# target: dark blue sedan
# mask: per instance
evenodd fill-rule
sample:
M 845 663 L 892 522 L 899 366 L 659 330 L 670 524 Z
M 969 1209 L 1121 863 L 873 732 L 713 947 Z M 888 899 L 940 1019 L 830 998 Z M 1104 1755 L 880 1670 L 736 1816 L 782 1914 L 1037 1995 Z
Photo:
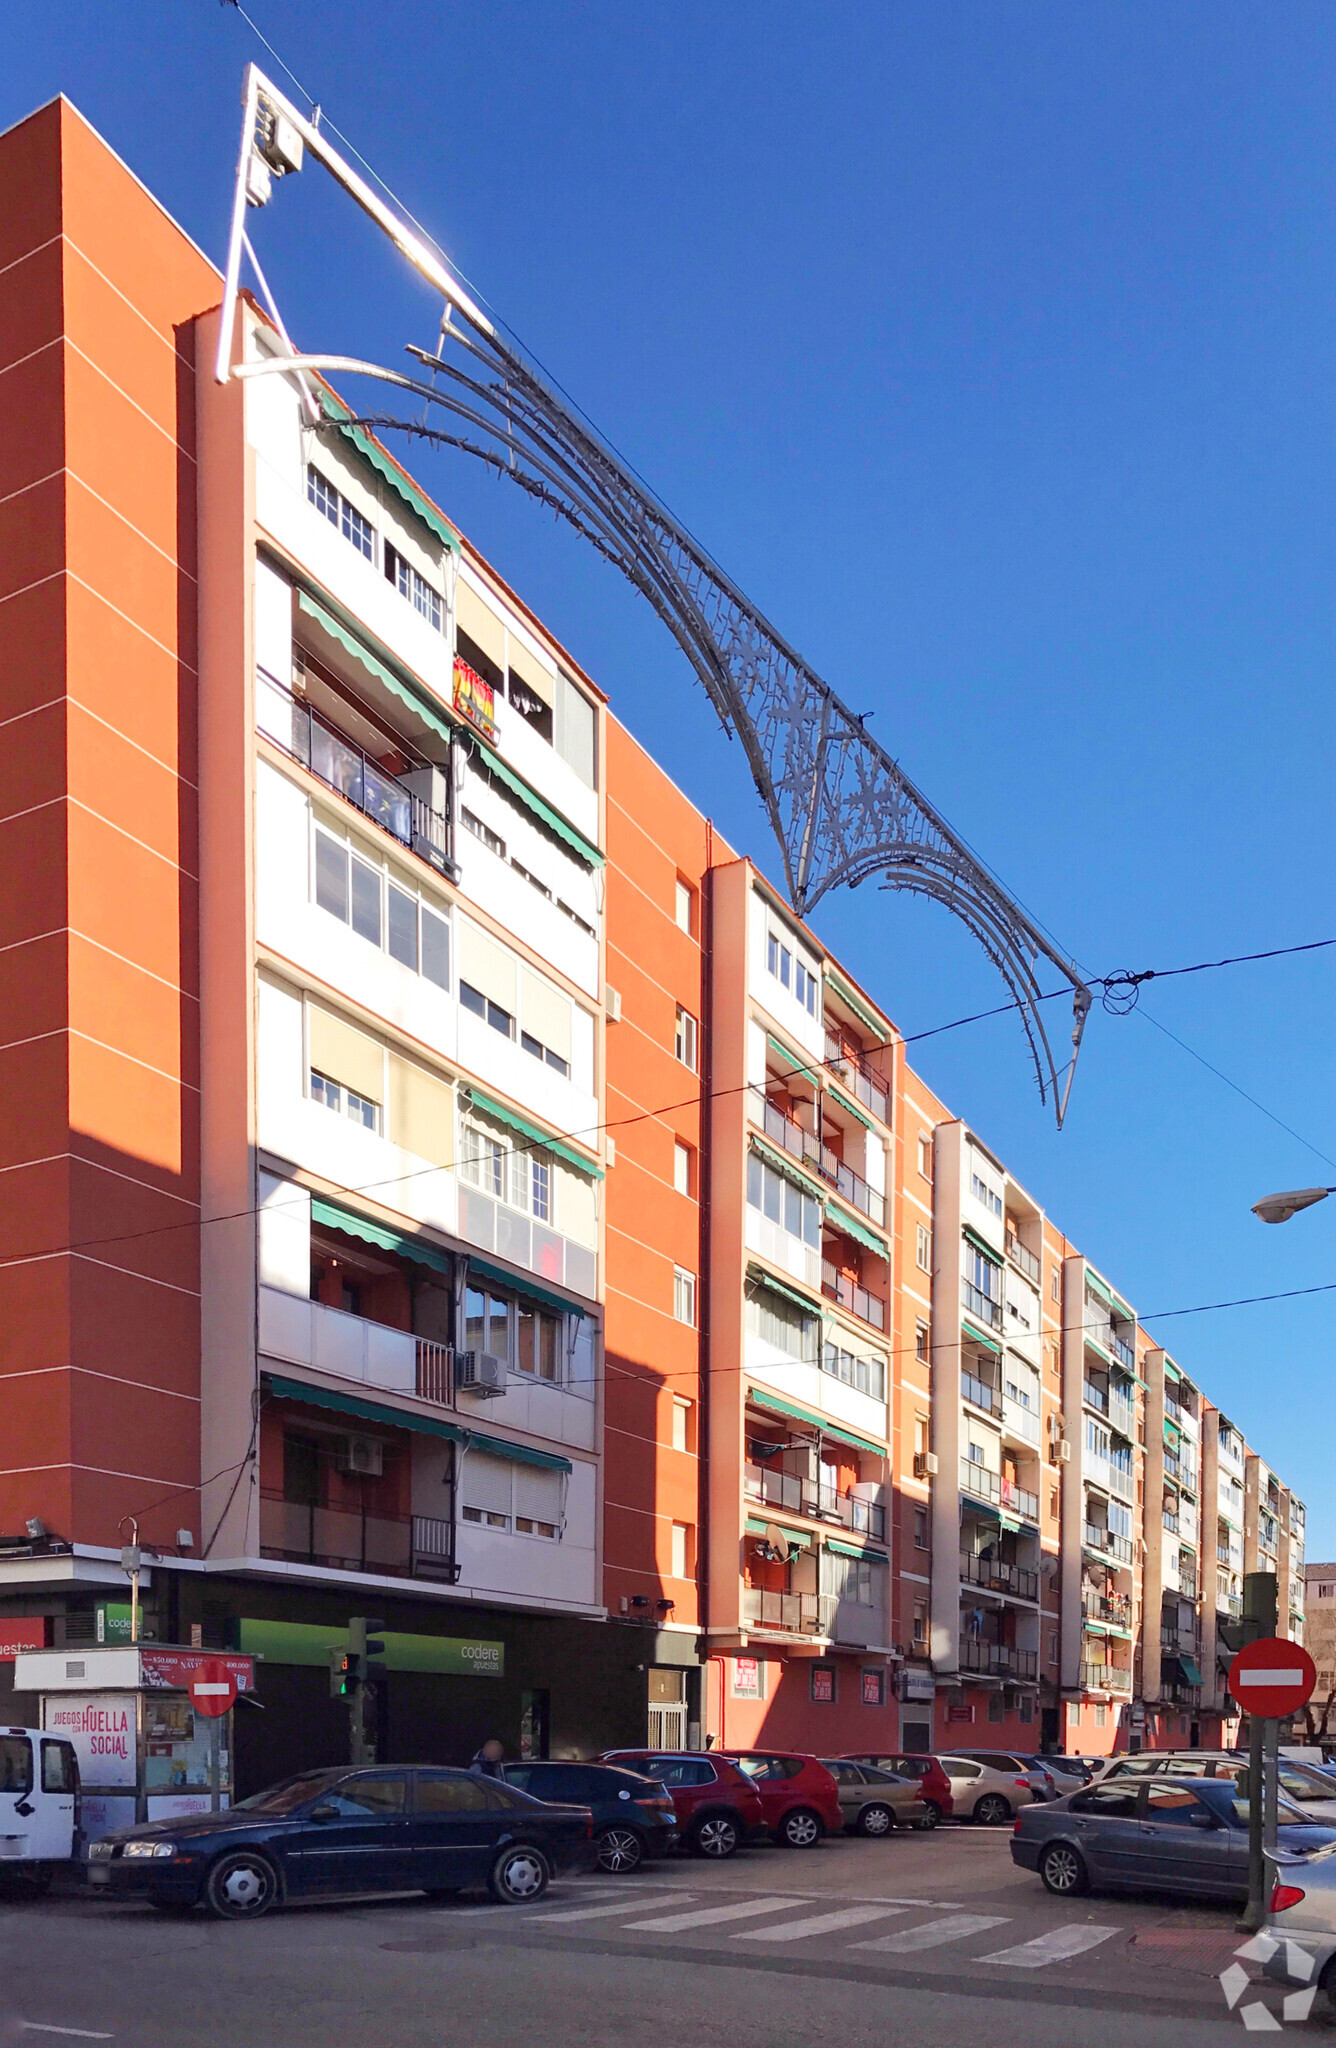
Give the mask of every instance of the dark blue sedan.
M 1016 1821 L 1010 1848 L 1014 1863 L 1038 1873 L 1049 1892 L 1068 1897 L 1093 1889 L 1181 1892 L 1231 1899 L 1246 1899 L 1248 1888 L 1248 1806 L 1232 1779 L 1163 1776 L 1141 1779 L 1112 1777 L 1051 1803 L 1024 1808 Z M 1298 1853 L 1336 1843 L 1336 1830 L 1310 1821 L 1282 1796 L 1278 1807 L 1278 1845 Z
M 201 1902 L 220 1919 L 256 1919 L 286 1900 L 324 1894 L 422 1891 L 441 1898 L 484 1883 L 500 1903 L 524 1903 L 542 1897 L 554 1869 L 589 1865 L 593 1858 L 592 1819 L 588 1806 L 539 1802 L 516 1787 L 464 1771 L 420 1766 L 312 1771 L 285 1781 L 225 1812 L 154 1822 L 115 1832 L 89 1846 L 87 1870 L 90 1885 L 144 1897 L 162 1912 L 186 1912 Z

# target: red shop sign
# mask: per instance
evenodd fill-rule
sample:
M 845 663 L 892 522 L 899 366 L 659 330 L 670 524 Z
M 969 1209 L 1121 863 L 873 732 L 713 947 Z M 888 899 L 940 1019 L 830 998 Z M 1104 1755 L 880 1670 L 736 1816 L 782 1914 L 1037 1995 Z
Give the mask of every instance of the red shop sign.
M 234 1682 L 238 1691 L 252 1690 L 254 1683 L 254 1666 L 252 1657 L 242 1655 L 140 1646 L 142 1683 L 147 1687 L 186 1690 L 204 1663 L 221 1665 Z
M 11 1661 L 18 1653 L 46 1649 L 48 1618 L 43 1616 L 38 1617 L 0 1618 L 0 1660 Z

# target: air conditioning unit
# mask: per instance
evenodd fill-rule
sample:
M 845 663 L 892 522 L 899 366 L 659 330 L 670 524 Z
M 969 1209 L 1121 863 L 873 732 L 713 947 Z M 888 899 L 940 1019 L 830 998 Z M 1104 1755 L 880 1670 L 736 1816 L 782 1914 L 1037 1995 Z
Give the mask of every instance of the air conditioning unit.
M 605 1013 L 608 1021 L 612 1023 L 620 1023 L 622 1014 L 622 1000 L 620 992 L 610 985 L 605 985 Z
M 934 1478 L 938 1474 L 939 1462 L 937 1454 L 931 1451 L 914 1453 L 914 1473 L 917 1478 Z
M 507 1390 L 508 1369 L 506 1361 L 494 1355 L 479 1352 L 467 1351 L 456 1355 L 455 1390 L 482 1398 L 491 1398 L 504 1395 Z
M 373 1437 L 351 1435 L 341 1440 L 338 1458 L 338 1469 L 343 1472 L 365 1476 L 380 1477 L 383 1472 L 383 1441 Z
M 1064 1438 L 1059 1443 L 1057 1447 L 1058 1461 L 1064 1464 L 1070 1462 L 1072 1449 L 1070 1440 Z

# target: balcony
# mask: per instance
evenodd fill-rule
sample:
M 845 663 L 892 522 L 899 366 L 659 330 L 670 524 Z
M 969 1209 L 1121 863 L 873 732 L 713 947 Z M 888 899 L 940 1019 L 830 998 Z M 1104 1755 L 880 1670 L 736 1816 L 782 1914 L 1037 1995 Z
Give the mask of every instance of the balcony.
M 1000 1414 L 1002 1403 L 999 1391 L 989 1383 L 962 1369 L 961 1376 L 961 1396 L 989 1414 Z
M 960 1461 L 960 1489 L 976 1499 L 995 1504 L 1000 1501 L 1000 1474 L 981 1463 L 963 1457 Z
M 1198 1596 L 1198 1583 L 1195 1573 L 1185 1570 L 1180 1561 L 1179 1572 L 1179 1589 L 1184 1598 L 1195 1601 Z
M 1132 1470 L 1111 1460 L 1108 1469 L 1110 1491 L 1120 1498 L 1130 1502 L 1135 1499 L 1135 1480 Z
M 1133 1557 L 1133 1546 L 1131 1541 L 1087 1521 L 1084 1525 L 1083 1538 L 1085 1545 L 1115 1559 L 1121 1563 L 1130 1565 Z
M 1184 1654 L 1190 1657 L 1195 1661 L 1199 1653 L 1200 1645 L 1198 1636 L 1195 1630 L 1184 1631 L 1174 1627 L 1161 1626 L 1160 1641 L 1161 1650 L 1175 1655 Z
M 390 1518 L 286 1501 L 263 1489 L 260 1502 L 260 1545 L 262 1556 L 350 1571 L 392 1576 L 413 1576 L 413 1532 L 411 1518 Z
M 450 1405 L 453 1355 L 449 1347 L 270 1286 L 259 1287 L 259 1337 L 261 1351 L 268 1356 L 304 1364 L 339 1377 Z
M 852 1495 L 840 1494 L 836 1488 L 812 1484 L 795 1475 L 753 1463 L 744 1468 L 744 1488 L 748 1497 L 788 1512 L 836 1523 L 848 1530 L 878 1540 L 885 1539 L 886 1513 L 884 1504 Z
M 1022 1488 L 1003 1474 L 1000 1485 L 1000 1500 L 1002 1505 L 1014 1511 L 1023 1519 L 1037 1524 L 1039 1515 L 1039 1497 L 1037 1493 Z
M 1037 1679 L 1037 1651 L 1025 1650 L 968 1636 L 961 1636 L 959 1643 L 959 1668 L 963 1671 L 1014 1679 Z
M 1018 1268 L 1036 1287 L 1040 1284 L 1041 1268 L 1039 1259 L 1015 1235 L 1008 1233 L 1005 1240 L 1006 1254 Z
M 1081 1663 L 1081 1685 L 1083 1690 L 1127 1694 L 1131 1692 L 1131 1671 L 1112 1664 L 1088 1662 Z
M 1107 1414 L 1109 1406 L 1108 1392 L 1086 1378 L 1083 1382 L 1083 1400 L 1100 1414 Z
M 1112 1355 L 1113 1341 L 1112 1324 L 1107 1311 L 1102 1305 L 1087 1295 L 1083 1326 L 1084 1340 L 1108 1354 Z
M 817 1636 L 822 1635 L 821 1597 L 814 1593 L 772 1592 L 758 1588 L 742 1587 L 742 1619 L 745 1626 L 796 1635 Z
M 1122 1394 L 1115 1388 L 1111 1386 L 1108 1412 L 1111 1427 L 1130 1441 L 1135 1435 L 1135 1402 Z
M 847 1202 L 880 1228 L 885 1226 L 885 1198 L 839 1158 L 835 1152 L 765 1097 L 760 1089 L 753 1086 L 750 1091 L 753 1098 L 755 1120 L 760 1122 L 768 1139 L 818 1175 L 837 1191 Z
M 960 1556 L 960 1575 L 962 1582 L 1036 1604 L 1039 1597 L 1039 1576 L 1037 1571 L 999 1560 L 986 1560 L 974 1553 L 962 1552 Z
M 1132 1624 L 1132 1601 L 1130 1595 L 1106 1594 L 1087 1589 L 1082 1596 L 1082 1611 L 1085 1618 L 1130 1631 Z
M 1122 1337 L 1111 1327 L 1111 1347 L 1114 1358 L 1129 1372 L 1134 1373 L 1136 1368 L 1134 1345 Z
M 888 1094 L 860 1053 L 827 1031 L 826 1040 L 825 1063 L 862 1106 L 887 1126 L 892 1122 Z
M 1178 1402 L 1171 1394 L 1167 1385 L 1164 1391 L 1163 1403 L 1165 1417 L 1177 1425 L 1181 1420 L 1182 1411 Z
M 962 1284 L 962 1299 L 965 1309 L 987 1327 L 1000 1330 L 1002 1326 L 1002 1314 L 1001 1305 L 985 1295 L 967 1279 Z
M 1217 1611 L 1224 1614 L 1233 1619 L 1241 1618 L 1242 1612 L 1242 1596 L 1232 1593 L 1217 1593 Z
M 829 1261 L 822 1260 L 822 1294 L 878 1331 L 884 1331 L 886 1324 L 886 1305 L 884 1301 L 852 1281 Z
M 377 763 L 325 717 L 261 670 L 257 672 L 256 715 L 258 730 L 390 836 L 444 873 L 454 873 L 450 821 Z
M 1162 1511 L 1162 1525 L 1165 1531 L 1177 1536 L 1180 1527 L 1178 1515 L 1167 1511 Z
M 1004 1428 L 1012 1434 L 1021 1438 L 1028 1444 L 1037 1445 L 1039 1440 L 1039 1418 L 1034 1410 L 1008 1396 L 1004 1396 L 1002 1406 Z

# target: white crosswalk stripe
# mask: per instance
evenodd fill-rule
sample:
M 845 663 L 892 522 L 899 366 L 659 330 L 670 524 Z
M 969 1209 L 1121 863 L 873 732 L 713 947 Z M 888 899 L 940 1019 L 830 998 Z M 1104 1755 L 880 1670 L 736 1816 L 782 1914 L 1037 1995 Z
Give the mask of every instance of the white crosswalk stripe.
M 903 1912 L 905 1908 L 880 1905 L 864 1905 L 824 1913 L 759 1929 L 748 1929 L 731 1936 L 733 1940 L 778 1943 L 831 1933 L 877 1920 L 893 1917 Z
M 959 1913 L 886 1936 L 848 1945 L 851 1949 L 886 1954 L 910 1954 L 960 1940 L 1008 1923 L 1010 1916 L 988 1916 Z
M 1105 1925 L 1071 1925 L 1054 1929 L 1031 1941 L 981 1957 L 976 1961 L 1018 1968 L 1039 1968 L 1074 1957 L 1099 1945 L 1121 1931 L 1118 1927 Z
M 814 1902 L 807 1898 L 796 1898 L 791 1895 L 759 1899 L 721 1907 L 711 1907 L 626 1923 L 627 1931 L 677 1932 L 697 1927 L 703 1927 L 780 1911 L 797 1906 L 809 1906 Z
M 624 1897 L 613 1903 L 606 1903 L 569 1909 L 562 1909 L 534 1914 L 529 1924 L 540 1927 L 621 1915 L 639 1910 Z

